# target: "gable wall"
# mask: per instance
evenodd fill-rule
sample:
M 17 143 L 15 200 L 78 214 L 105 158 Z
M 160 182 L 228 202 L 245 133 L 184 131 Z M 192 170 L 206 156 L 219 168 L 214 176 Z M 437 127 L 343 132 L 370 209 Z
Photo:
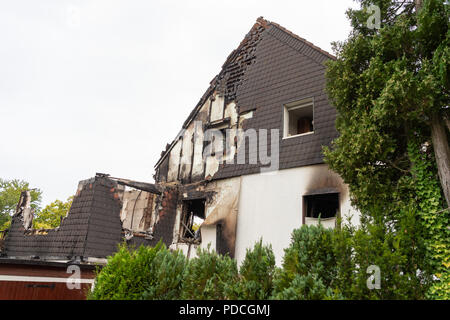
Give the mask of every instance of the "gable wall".
M 252 156 L 258 158 L 258 164 L 252 164 L 247 160 L 245 164 L 238 164 L 235 157 L 233 164 L 225 163 L 221 165 L 214 157 L 202 158 L 204 145 L 202 133 L 206 130 L 205 124 L 227 118 L 231 119 L 231 123 L 224 126 L 229 128 L 242 129 L 268 130 L 267 143 L 262 144 L 268 148 L 267 153 L 270 157 L 270 129 L 279 130 L 279 169 L 285 169 L 323 163 L 322 146 L 329 145 L 337 135 L 334 125 L 336 114 L 335 108 L 330 105 L 325 90 L 325 63 L 330 57 L 295 38 L 276 26 L 271 25 L 261 33 L 252 52 L 253 60 L 244 71 L 241 82 L 235 88 L 236 92 L 231 100 L 219 90 L 223 83 L 217 82 L 217 89 L 204 102 L 198 113 L 191 121 L 180 139 L 175 143 L 170 152 L 167 180 L 169 182 L 179 181 L 189 183 L 207 179 L 223 179 L 247 174 L 258 173 L 262 165 L 259 161 L 257 148 L 249 149 L 247 142 L 245 146 L 246 160 Z M 283 108 L 285 104 L 306 98 L 314 98 L 314 134 L 283 139 Z M 241 142 L 229 144 L 233 155 L 238 154 L 236 149 Z M 250 119 L 242 120 L 243 114 L 253 111 Z M 164 177 L 164 168 L 160 166 L 160 177 Z M 202 125 L 194 124 L 199 120 Z

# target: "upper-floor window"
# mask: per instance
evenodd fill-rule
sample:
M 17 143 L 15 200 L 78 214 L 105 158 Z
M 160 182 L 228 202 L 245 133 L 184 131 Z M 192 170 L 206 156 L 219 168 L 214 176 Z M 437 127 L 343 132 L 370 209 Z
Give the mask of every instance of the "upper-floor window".
M 284 107 L 284 132 L 283 137 L 286 138 L 299 135 L 306 134 L 314 132 L 314 107 L 313 98 L 303 100 L 287 104 Z

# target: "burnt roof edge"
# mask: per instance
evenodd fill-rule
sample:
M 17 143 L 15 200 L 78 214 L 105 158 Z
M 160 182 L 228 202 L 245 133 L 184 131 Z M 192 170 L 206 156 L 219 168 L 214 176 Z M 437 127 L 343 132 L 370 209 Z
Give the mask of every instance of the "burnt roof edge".
M 195 117 L 206 100 L 211 94 L 215 89 L 216 84 L 215 81 L 220 75 L 224 70 L 227 64 L 230 63 L 240 48 L 245 45 L 246 41 L 248 40 L 248 36 L 253 30 L 259 26 L 263 26 L 265 30 L 270 26 L 274 27 L 284 32 L 293 38 L 307 45 L 316 51 L 320 53 L 330 59 L 335 60 L 338 58 L 317 46 L 276 23 L 265 19 L 260 15 L 253 26 L 240 43 L 238 47 L 229 54 L 225 62 L 222 66 L 221 71 L 211 80 L 210 85 L 197 104 L 191 112 L 188 117 L 183 124 L 181 129 L 177 135 L 175 139 L 173 139 L 168 148 L 164 151 L 164 153 L 159 159 L 154 166 L 155 170 L 161 164 L 170 152 L 175 144 L 179 139 L 183 129 L 187 128 L 192 121 Z

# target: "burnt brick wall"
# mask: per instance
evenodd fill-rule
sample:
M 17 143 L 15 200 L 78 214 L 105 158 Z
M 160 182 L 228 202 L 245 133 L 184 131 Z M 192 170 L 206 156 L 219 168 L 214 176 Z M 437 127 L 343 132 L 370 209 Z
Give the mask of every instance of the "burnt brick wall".
M 170 246 L 173 240 L 173 234 L 176 217 L 176 212 L 178 200 L 178 188 L 167 188 L 163 193 L 161 197 L 161 208 L 158 213 L 159 215 L 159 220 L 154 229 L 153 240 L 150 241 L 150 245 L 154 245 L 161 239 L 166 246 Z

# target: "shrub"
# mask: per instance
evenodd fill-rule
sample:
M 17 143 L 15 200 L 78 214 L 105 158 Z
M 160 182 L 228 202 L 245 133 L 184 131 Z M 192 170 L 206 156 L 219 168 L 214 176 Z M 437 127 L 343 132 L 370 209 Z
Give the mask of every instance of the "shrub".
M 397 215 L 400 219 L 393 224 L 387 224 L 381 221 L 374 221 L 375 217 L 383 217 L 381 208 L 374 208 L 371 219 L 363 220 L 361 226 L 357 228 L 339 223 L 337 228 L 333 230 L 324 229 L 323 226 L 303 226 L 299 229 L 293 231 L 291 246 L 286 249 L 282 267 L 278 272 L 276 279 L 273 298 L 280 299 L 424 299 L 432 281 L 429 262 L 427 261 L 426 248 L 423 242 L 423 228 L 418 221 L 419 217 L 412 207 L 400 209 Z M 369 289 L 368 280 L 372 273 L 368 273 L 368 266 L 377 266 L 380 271 L 380 289 Z
M 350 224 L 343 224 L 339 218 L 337 226 L 333 231 L 331 243 L 333 252 L 335 257 L 336 269 L 336 276 L 333 282 L 334 293 L 339 296 L 347 298 L 352 288 L 356 267 L 354 261 L 353 236 L 356 229 Z
M 332 243 L 332 230 L 325 229 L 322 225 L 317 226 L 311 226 L 303 225 L 302 227 L 293 231 L 292 236 L 291 244 L 285 251 L 282 268 L 277 274 L 277 277 L 274 283 L 274 299 L 290 299 L 321 299 L 332 298 L 334 294 L 331 287 L 337 274 L 336 259 L 334 255 Z
M 352 258 L 355 271 L 353 277 L 351 290 L 346 292 L 346 297 L 353 299 L 424 299 L 431 281 L 430 265 L 427 259 L 426 250 L 423 239 L 423 229 L 418 221 L 419 217 L 413 208 L 403 208 L 397 213 L 399 218 L 395 223 L 391 225 L 375 221 L 363 224 L 353 235 L 352 242 L 354 253 Z M 380 267 L 380 289 L 370 291 L 367 286 L 367 280 L 369 276 L 366 271 L 371 264 Z M 383 212 L 376 213 L 377 209 L 381 212 L 381 208 L 374 208 L 373 217 L 381 217 Z
M 237 265 L 235 260 L 226 255 L 220 255 L 216 252 L 208 247 L 207 249 L 198 248 L 197 253 L 197 257 L 189 260 L 185 269 L 182 288 L 182 299 L 205 300 L 223 300 L 229 298 L 227 292 L 230 292 L 232 286 L 238 279 L 238 274 Z
M 273 281 L 275 270 L 275 257 L 271 245 L 265 246 L 262 244 L 262 240 L 254 244 L 253 249 L 247 249 L 245 258 L 240 267 L 239 281 L 233 286 L 233 292 L 228 295 L 233 299 L 256 300 L 265 300 L 270 298 L 273 288 Z
M 165 247 L 160 241 L 155 247 L 140 246 L 137 250 L 128 247 L 124 244 L 120 245 L 117 253 L 111 257 L 108 257 L 108 263 L 101 271 L 97 273 L 94 290 L 88 295 L 88 299 L 124 300 L 141 299 L 178 299 L 182 282 L 182 277 L 186 262 L 184 255 L 179 251 L 172 252 Z
M 396 213 L 397 220 L 392 223 L 386 223 L 382 208 L 374 208 L 371 217 L 363 217 L 361 225 L 357 228 L 339 223 L 336 229 L 326 229 L 322 226 L 304 226 L 292 232 L 291 243 L 285 250 L 282 268 L 275 268 L 275 259 L 271 246 L 262 244 L 262 240 L 256 243 L 252 249 L 247 249 L 246 256 L 238 272 L 236 260 L 209 249 L 198 249 L 196 258 L 187 261 L 181 251 L 170 251 L 160 242 L 154 248 L 142 246 L 136 250 L 122 244 L 114 256 L 108 258 L 108 263 L 97 275 L 95 289 L 89 295 L 89 299 L 189 299 L 208 300 L 239 299 L 252 300 L 275 299 L 289 300 L 294 299 L 308 300 L 329 299 L 424 299 L 431 286 L 437 282 L 432 280 L 433 266 L 429 261 L 423 233 L 427 231 L 420 222 L 420 218 L 416 206 L 412 205 L 408 208 L 403 208 Z M 377 266 L 380 270 L 380 289 L 368 289 L 368 281 L 370 276 L 367 272 L 369 266 Z

